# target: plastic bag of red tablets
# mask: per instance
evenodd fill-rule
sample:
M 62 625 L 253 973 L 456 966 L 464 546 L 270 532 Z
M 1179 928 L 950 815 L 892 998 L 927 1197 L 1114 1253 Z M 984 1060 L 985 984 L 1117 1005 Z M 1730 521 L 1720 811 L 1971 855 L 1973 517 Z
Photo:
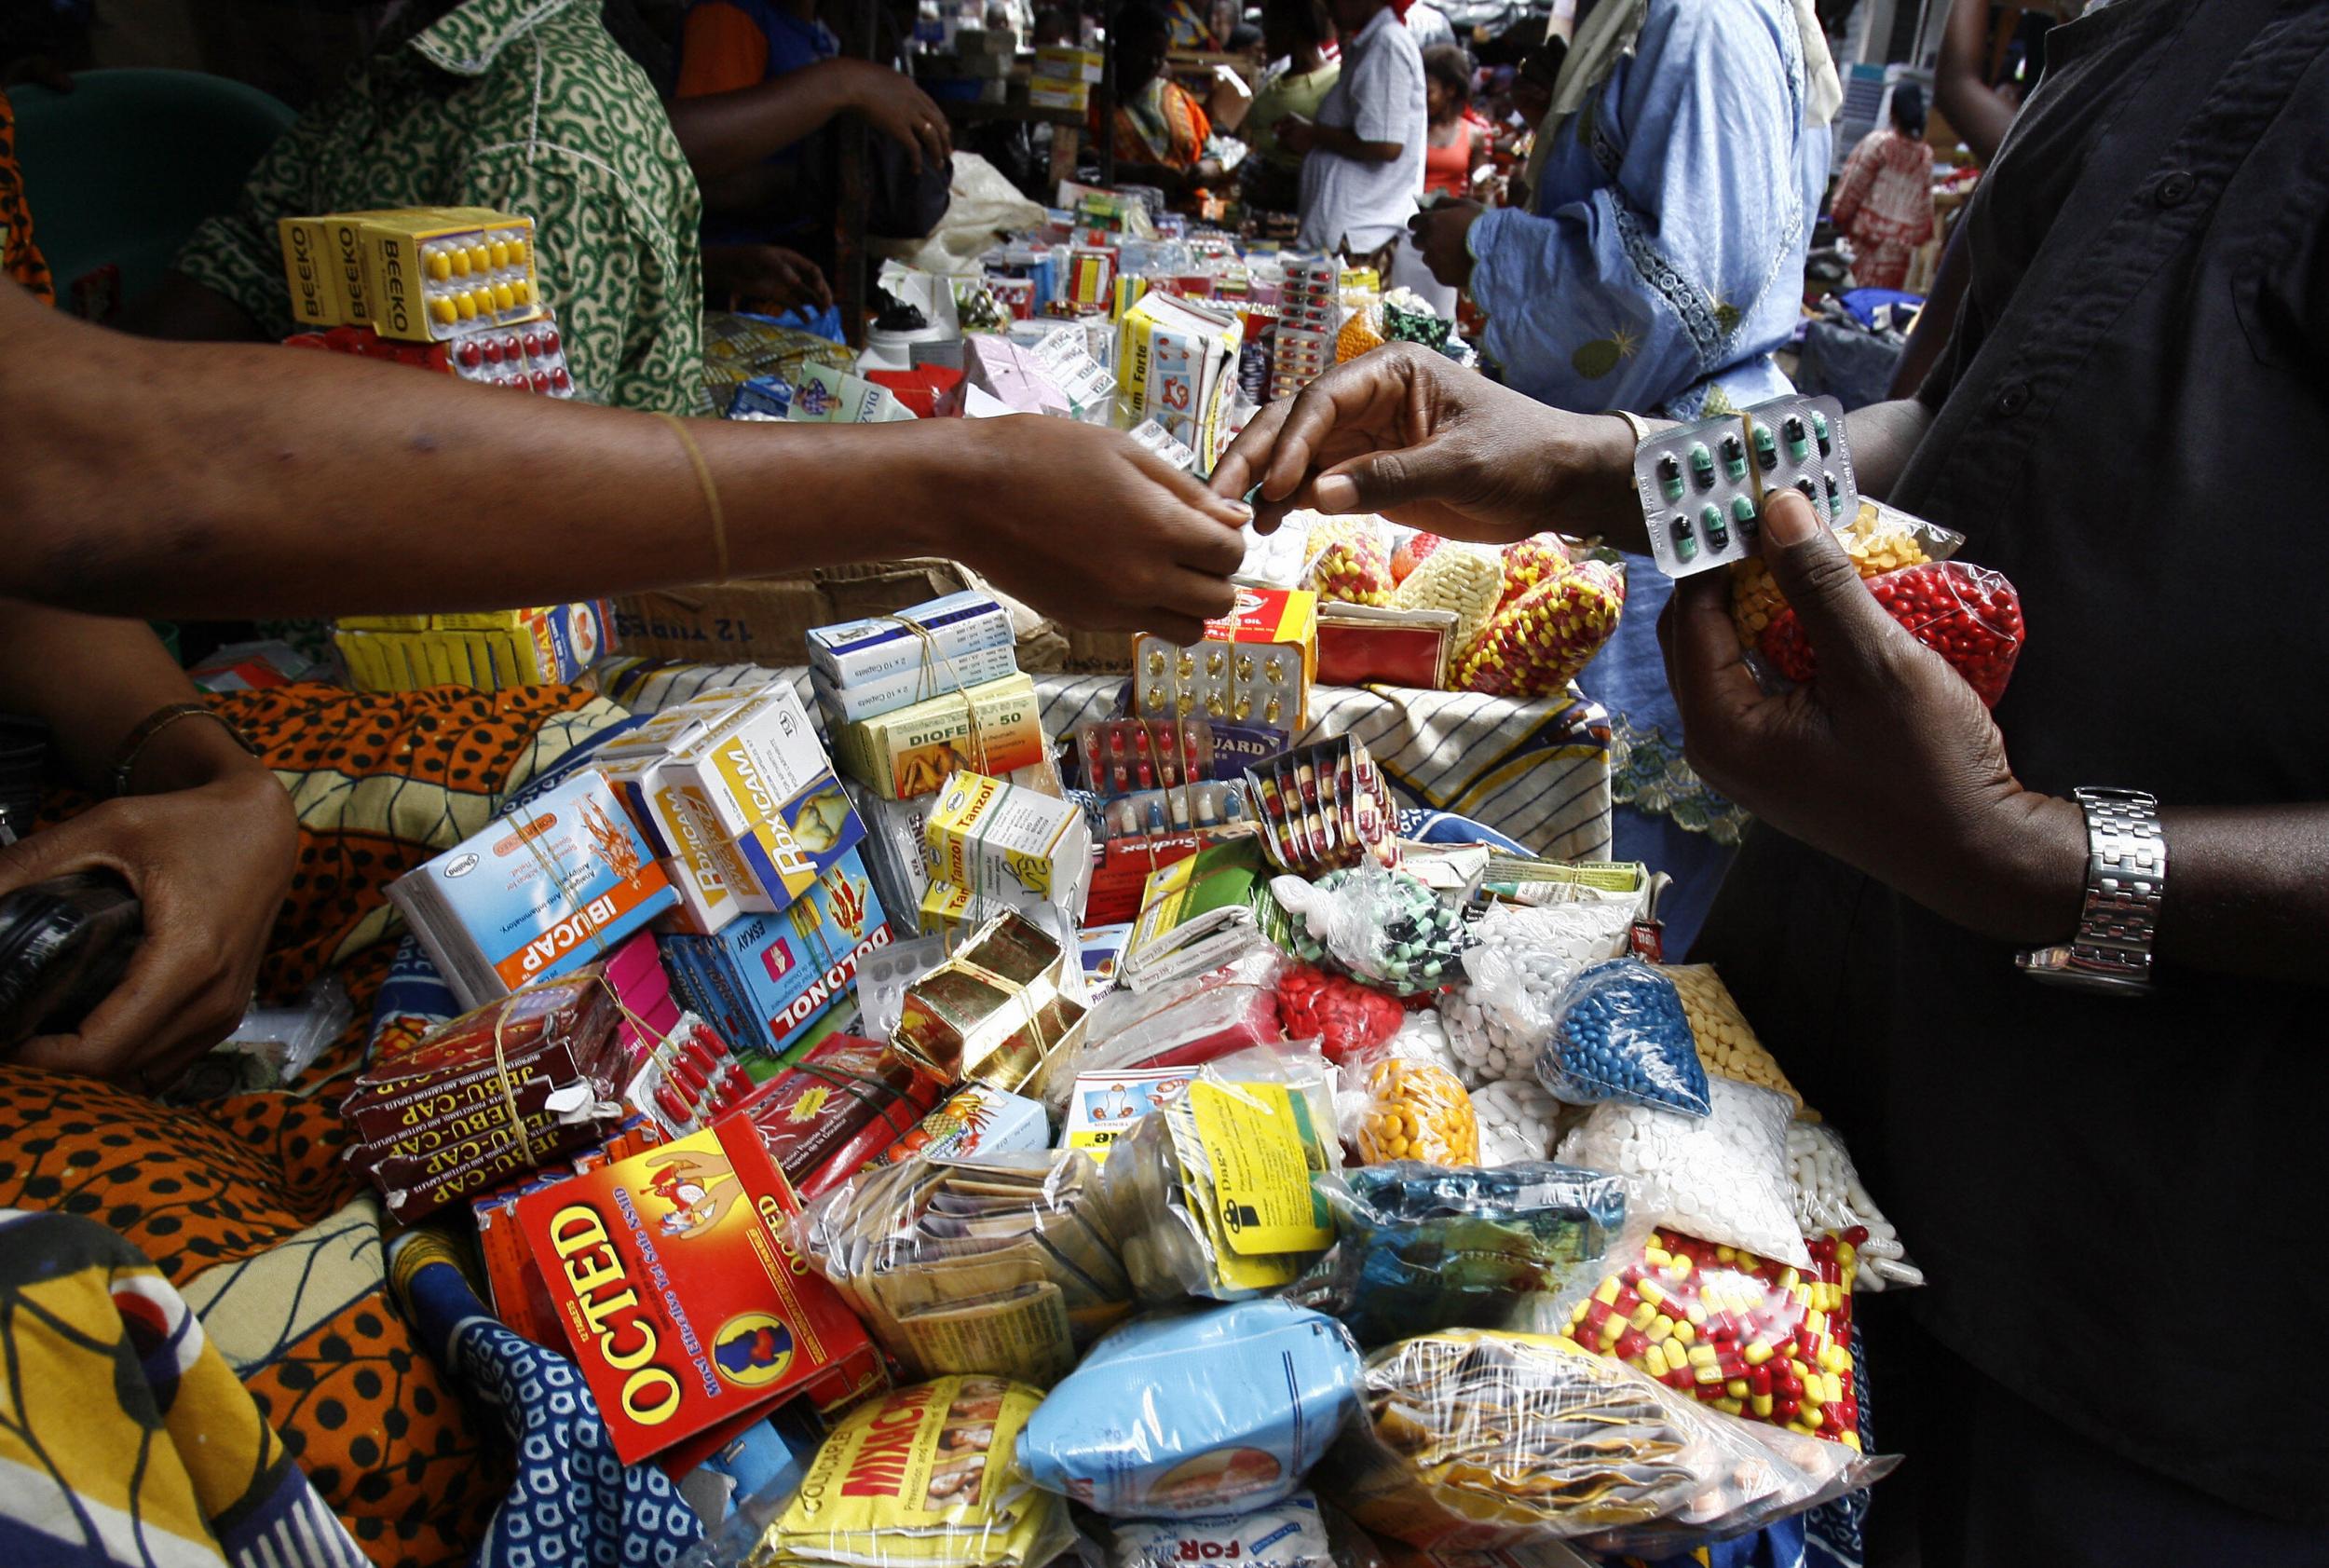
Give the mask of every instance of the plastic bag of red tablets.
M 1956 560 L 1925 562 L 1866 579 L 1866 585 L 1887 613 L 1922 643 L 1938 653 L 1968 681 L 1985 706 L 1994 707 L 2007 687 L 2025 634 L 2019 594 L 2001 572 Z M 1755 648 L 1771 670 L 1791 681 L 1807 682 L 1816 677 L 1816 654 L 1793 607 L 1781 609 L 1761 632 Z

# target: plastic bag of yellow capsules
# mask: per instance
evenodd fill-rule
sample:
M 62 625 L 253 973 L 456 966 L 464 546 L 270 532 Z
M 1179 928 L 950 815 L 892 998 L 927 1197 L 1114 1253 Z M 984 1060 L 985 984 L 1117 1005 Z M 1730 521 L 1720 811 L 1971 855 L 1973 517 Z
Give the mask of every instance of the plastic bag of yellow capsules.
M 1015 1471 L 1013 1455 L 1019 1433 L 1042 1396 L 1031 1387 L 993 1377 L 947 1377 L 897 1390 L 853 1411 L 835 1427 L 810 1462 L 798 1486 L 773 1519 L 751 1536 L 727 1531 L 690 1559 L 691 1568 L 1042 1568 L 1074 1539 L 1064 1499 L 1033 1486 Z

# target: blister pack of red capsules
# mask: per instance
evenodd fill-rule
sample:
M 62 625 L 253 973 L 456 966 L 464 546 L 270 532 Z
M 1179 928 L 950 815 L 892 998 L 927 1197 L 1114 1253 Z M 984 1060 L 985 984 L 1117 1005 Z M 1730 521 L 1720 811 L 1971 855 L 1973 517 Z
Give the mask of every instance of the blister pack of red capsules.
M 1246 770 L 1246 786 L 1256 800 L 1265 852 L 1281 870 L 1307 876 L 1368 861 L 1386 867 L 1397 866 L 1399 855 L 1388 784 L 1362 742 L 1348 736 L 1294 750 Z
M 624 1104 L 654 1124 L 667 1139 L 696 1131 L 736 1106 L 754 1091 L 755 1084 L 718 1034 L 696 1014 L 687 1012 L 673 1029 L 650 1048 L 623 1088 Z
M 563 349 L 561 334 L 554 318 L 546 311 L 540 319 L 505 327 L 495 327 L 470 333 L 437 348 L 447 353 L 454 375 L 480 384 L 502 386 L 561 398 L 570 398 L 575 391 Z
M 575 391 L 555 318 L 546 309 L 538 319 L 506 327 L 497 326 L 468 333 L 456 339 L 429 343 L 406 342 L 384 337 L 369 326 L 343 325 L 321 332 L 296 334 L 284 340 L 287 346 L 314 348 L 437 372 L 483 385 L 501 386 L 559 398 L 571 398 Z

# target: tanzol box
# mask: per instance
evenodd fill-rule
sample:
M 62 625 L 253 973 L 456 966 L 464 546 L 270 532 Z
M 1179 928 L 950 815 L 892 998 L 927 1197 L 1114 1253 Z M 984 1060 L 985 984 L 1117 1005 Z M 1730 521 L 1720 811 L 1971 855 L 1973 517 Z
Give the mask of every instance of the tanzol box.
M 816 629 L 808 634 L 811 684 L 822 707 L 836 725 L 874 716 L 1016 673 L 1013 630 L 1008 613 L 989 595 L 966 591 L 908 607 L 891 617 L 866 618 Z
M 924 824 L 925 850 L 933 878 L 1021 908 L 1050 905 L 1080 920 L 1092 865 L 1089 827 L 1081 806 L 974 772 L 957 772 L 945 783 Z
M 801 1038 L 809 1026 L 851 989 L 860 955 L 890 944 L 892 936 L 858 852 L 848 850 L 783 913 L 745 915 L 711 935 L 674 934 L 663 938 L 664 955 L 674 963 L 679 986 L 693 1010 L 712 1021 L 737 1050 L 780 1055 Z
M 602 772 L 587 768 L 388 886 L 388 892 L 465 1006 L 472 1008 L 534 982 L 566 974 L 596 958 L 675 904 L 676 894 Z

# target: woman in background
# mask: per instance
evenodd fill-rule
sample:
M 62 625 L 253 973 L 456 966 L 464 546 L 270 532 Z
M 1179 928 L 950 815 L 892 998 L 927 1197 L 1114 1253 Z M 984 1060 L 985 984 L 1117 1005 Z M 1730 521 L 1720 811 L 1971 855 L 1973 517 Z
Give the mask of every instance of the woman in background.
M 1277 134 L 1278 123 L 1290 116 L 1311 120 L 1340 75 L 1341 61 L 1334 52 L 1337 33 L 1324 0 L 1267 0 L 1262 14 L 1263 48 L 1270 62 L 1286 61 L 1285 68 L 1260 83 L 1240 131 L 1253 154 L 1243 167 L 1247 205 L 1259 210 L 1293 212 L 1299 207 L 1302 155 L 1284 144 Z
M 1859 143 L 1845 163 L 1831 209 L 1835 228 L 1853 242 L 1853 278 L 1859 287 L 1901 290 L 1914 252 L 1934 237 L 1936 226 L 1931 184 L 1932 150 L 1924 139 L 1927 117 L 1922 90 L 1915 83 L 1900 82 L 1893 89 L 1890 125 L 1872 131 Z
M 1484 128 L 1471 115 L 1472 71 L 1469 58 L 1459 46 L 1437 46 L 1423 51 L 1428 125 L 1423 184 L 1425 192 L 1459 198 L 1470 195 L 1473 170 L 1485 158 Z
M 1120 101 L 1109 131 L 1113 143 L 1117 179 L 1124 184 L 1153 185 L 1175 197 L 1219 176 L 1219 168 L 1203 160 L 1211 131 L 1209 118 L 1194 96 L 1171 79 L 1165 64 L 1174 28 L 1164 12 L 1149 4 L 1129 6 L 1118 16 L 1116 40 Z

